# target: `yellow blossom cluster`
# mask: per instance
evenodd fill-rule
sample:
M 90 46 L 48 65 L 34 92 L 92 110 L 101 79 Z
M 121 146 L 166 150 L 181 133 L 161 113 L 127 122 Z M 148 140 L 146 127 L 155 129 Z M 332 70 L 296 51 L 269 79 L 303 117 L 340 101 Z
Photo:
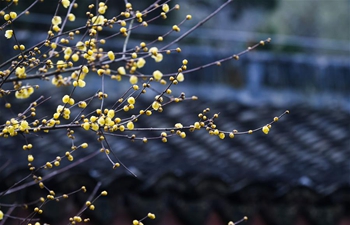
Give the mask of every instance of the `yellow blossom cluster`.
M 105 14 L 106 11 L 108 7 L 107 6 L 104 2 L 100 2 L 99 4 L 98 11 L 99 14 Z
M 51 81 L 53 85 L 57 86 L 58 87 L 63 86 L 61 85 L 66 85 L 68 82 L 67 78 L 63 78 L 63 76 L 61 75 L 57 75 L 53 77 Z
M 114 111 L 110 111 L 109 114 L 107 111 L 107 116 L 105 115 L 100 115 L 100 117 L 94 116 L 94 115 L 89 118 L 91 119 L 84 119 L 82 126 L 85 130 L 89 130 L 91 129 L 95 131 L 98 131 L 100 127 L 101 126 L 112 127 L 121 121 L 117 118 L 113 120 L 112 120 L 114 116 Z M 117 128 L 116 126 L 115 129 Z
M 62 18 L 59 16 L 54 16 L 51 21 L 52 25 L 52 27 L 53 31 L 58 32 L 60 31 L 60 27 L 59 26 L 62 22 Z
M 69 60 L 69 59 L 71 56 L 73 52 L 71 47 L 68 47 L 64 49 L 64 58 L 65 60 Z
M 34 93 L 34 88 L 31 86 L 24 86 L 22 87 L 18 90 L 15 92 L 15 97 L 19 99 L 23 99 L 27 98 Z
M 69 119 L 70 117 L 71 112 L 70 109 L 65 107 L 61 105 L 58 105 L 56 111 L 56 113 L 54 113 L 53 118 L 56 120 L 58 120 L 61 115 L 63 115 L 61 116 L 65 119 Z
M 12 20 L 16 19 L 17 17 L 17 13 L 12 11 L 10 13 L 6 14 L 3 15 L 5 21 Z
M 95 111 L 97 115 L 93 115 L 88 118 L 84 119 L 82 124 L 81 125 L 85 130 L 89 130 L 91 129 L 95 131 L 97 131 L 101 128 L 106 131 L 113 132 L 118 131 L 116 130 L 122 131 L 126 130 L 124 129 L 133 130 L 134 128 L 134 122 L 131 120 L 129 120 L 122 122 L 122 119 L 118 117 L 115 117 L 116 111 L 112 109 L 107 109 L 101 110 L 99 109 Z M 134 97 L 129 97 L 127 100 L 128 104 L 123 107 L 124 111 L 127 111 L 134 108 L 134 105 L 136 101 Z
M 56 65 L 56 68 L 62 72 L 69 68 L 74 66 L 74 62 L 78 62 L 82 57 L 87 60 L 87 64 L 91 64 L 100 59 L 106 59 L 106 55 L 110 61 L 114 62 L 117 55 L 112 51 L 105 52 L 102 48 L 97 48 L 97 43 L 105 44 L 106 40 L 102 39 L 98 40 L 96 34 L 104 28 L 108 26 L 112 28 L 114 24 L 119 24 L 123 27 L 120 28 L 121 33 L 126 34 L 128 31 L 126 27 L 128 20 L 118 19 L 114 17 L 111 19 L 106 19 L 104 16 L 108 8 L 107 4 L 101 1 L 98 5 L 92 4 L 89 5 L 90 12 L 87 12 L 88 19 L 87 24 L 87 28 L 89 32 L 90 39 L 85 40 L 81 39 L 76 42 L 75 46 L 67 46 L 74 37 L 75 34 L 80 34 L 80 30 L 69 32 L 68 38 L 63 36 L 51 43 L 52 40 L 48 39 L 45 42 L 45 46 L 51 47 L 50 56 L 60 57 L 63 52 L 63 60 L 59 59 L 54 65 L 51 58 L 47 59 L 43 68 L 39 69 L 41 73 L 45 73 Z M 139 80 L 139 75 L 134 75 L 137 69 L 143 68 L 148 57 L 141 52 L 149 52 L 150 56 L 157 62 L 163 61 L 163 54 L 155 47 L 147 48 L 146 43 L 142 42 L 131 54 L 131 60 L 124 66 L 119 66 L 116 75 L 111 75 L 111 71 L 108 64 L 104 64 L 101 68 L 97 70 L 97 74 L 101 75 L 105 74 L 109 75 L 112 79 L 121 80 L 121 75 L 128 75 L 130 84 L 137 84 Z M 76 87 L 86 87 L 84 79 L 86 73 L 76 71 L 72 72 L 71 77 L 65 77 L 60 73 L 55 73 L 51 81 L 55 86 L 59 86 L 72 84 Z M 144 12 L 133 9 L 132 4 L 127 2 L 125 11 L 119 14 L 127 19 L 133 16 L 141 23 L 146 23 L 142 19 L 148 16 Z M 54 37 L 53 32 L 59 32 L 64 19 L 57 13 L 52 18 L 51 22 L 52 26 L 49 32 L 49 37 Z M 156 69 L 152 74 L 155 80 L 164 84 L 167 82 L 162 79 L 163 73 Z M 20 78 L 26 78 L 26 66 L 21 66 L 16 69 L 16 75 Z M 70 0 L 61 0 L 60 3 L 65 8 L 72 6 L 74 8 L 79 7 L 77 3 L 72 4 Z M 161 15 L 167 14 L 170 10 L 169 5 L 165 3 L 161 5 Z M 14 19 L 18 16 L 14 11 L 7 14 L 2 14 L 6 20 Z M 69 21 L 74 21 L 75 17 L 70 8 L 67 17 Z M 4 33 L 7 38 L 11 38 L 13 34 L 13 30 L 8 30 Z M 184 81 L 183 74 L 179 73 L 177 76 L 177 81 Z M 90 10 L 97 6 L 96 15 Z M 163 36 L 158 36 L 157 41 L 163 41 Z M 16 45 L 18 49 L 24 50 L 21 45 Z M 178 4 L 172 9 L 179 9 Z M 40 50 L 36 50 L 40 55 Z M 170 49 L 165 52 L 170 53 Z M 143 54 L 139 57 L 137 54 Z
M 162 54 L 158 52 L 158 48 L 156 47 L 151 47 L 149 50 L 149 52 L 151 56 L 155 61 L 156 62 L 161 62 L 163 60 L 163 56 Z
M 19 66 L 21 67 L 17 67 L 15 71 L 15 73 L 17 77 L 22 79 L 26 78 L 26 71 L 25 67 L 23 67 Z
M 57 69 L 64 69 L 68 67 L 68 65 L 65 61 L 61 60 L 58 60 L 56 64 Z
M 89 72 L 89 71 L 88 67 L 84 65 L 85 66 L 82 66 L 80 70 L 75 70 L 77 71 L 72 72 L 71 77 L 74 81 L 73 82 L 73 86 L 77 87 L 77 86 L 82 88 L 85 87 L 86 83 L 84 80 L 86 76 Z
M 13 136 L 17 135 L 18 132 L 28 132 L 28 130 L 30 129 L 29 122 L 28 124 L 27 120 L 20 120 L 20 121 L 14 118 L 9 119 L 11 120 L 6 121 L 5 126 L 1 131 L 0 134 L 0 136 L 9 136 L 7 135 Z
M 96 16 L 92 17 L 92 18 L 91 20 L 93 25 L 103 25 L 105 21 L 105 17 L 103 15 L 100 15 Z
M 75 101 L 75 100 L 68 95 L 64 95 L 62 98 L 62 102 L 66 104 L 69 103 L 67 104 L 74 105 Z
M 98 56 L 98 58 L 101 58 L 102 57 L 102 53 L 99 52 L 103 49 L 97 49 L 97 44 L 96 46 L 97 40 L 94 38 L 92 38 L 85 41 L 78 41 L 75 46 L 75 49 L 79 51 L 74 53 L 71 56 L 72 60 L 75 62 L 79 61 L 80 55 L 89 62 L 94 62 Z M 71 53 L 69 51 L 69 49 L 67 53 Z M 68 55 L 66 54 L 67 56 L 65 56 L 69 58 Z

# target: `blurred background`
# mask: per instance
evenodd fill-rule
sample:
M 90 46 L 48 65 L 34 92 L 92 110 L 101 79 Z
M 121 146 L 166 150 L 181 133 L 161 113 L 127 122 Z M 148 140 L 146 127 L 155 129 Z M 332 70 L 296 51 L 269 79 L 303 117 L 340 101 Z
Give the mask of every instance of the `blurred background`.
M 196 120 L 196 115 L 209 106 L 214 113 L 221 112 L 217 124 L 224 130 L 236 129 L 240 131 L 253 129 L 264 125 L 288 109 L 290 113 L 273 126 L 269 135 L 261 133 L 241 136 L 228 140 L 220 140 L 205 133 L 195 132 L 185 140 L 173 138 L 166 145 L 152 142 L 146 145 L 119 141 L 116 150 L 119 158 L 137 174 L 137 179 L 125 171 L 106 175 L 103 163 L 98 164 L 86 174 L 82 170 L 62 178 L 69 187 L 73 187 L 78 180 L 94 184 L 104 176 L 104 185 L 111 194 L 109 198 L 101 201 L 98 213 L 90 215 L 102 224 L 130 224 L 133 218 L 140 218 L 151 211 L 160 217 L 155 221 L 145 221 L 145 224 L 201 224 L 220 225 L 248 216 L 249 220 L 243 223 L 251 225 L 272 225 L 276 224 L 297 225 L 350 225 L 350 87 L 350 0 L 301 0 L 236 0 L 223 9 L 220 13 L 178 43 L 174 44 L 172 48 L 180 46 L 182 50 L 181 54 L 173 54 L 164 57 L 164 62 L 157 64 L 148 63 L 143 72 L 150 75 L 155 69 L 170 72 L 176 71 L 184 58 L 189 60 L 188 68 L 192 69 L 238 53 L 260 41 L 271 37 L 271 43 L 241 56 L 239 61 L 233 60 L 185 75 L 185 82 L 173 88 L 175 93 L 185 92 L 187 96 L 196 95 L 200 101 L 169 106 L 158 120 L 146 121 L 145 126 L 157 127 L 180 122 L 187 124 Z M 170 6 L 180 3 L 180 10 L 169 13 L 167 20 L 157 20 L 146 28 L 134 29 L 128 47 L 138 46 L 141 41 L 150 41 L 167 32 L 171 26 L 191 14 L 193 19 L 181 25 L 181 32 L 172 34 L 165 42 L 174 40 L 219 7 L 224 1 L 199 0 L 193 1 L 180 0 L 168 2 Z M 31 10 L 30 16 L 19 18 L 17 38 L 30 47 L 44 38 L 56 4 L 46 1 Z M 124 1 L 109 1 L 107 17 L 119 14 L 124 6 Z M 77 16 L 77 23 L 85 24 L 85 10 L 90 1 L 77 1 L 80 7 L 74 12 Z M 123 38 L 116 38 L 106 44 L 110 48 L 120 49 Z M 152 1 L 132 1 L 136 10 L 146 8 Z M 0 52 L 11 52 L 12 46 L 0 42 Z M 56 211 L 49 216 L 57 220 L 61 215 Z M 69 207 L 76 208 L 83 200 L 76 198 L 77 205 Z M 0 62 L 8 57 L 2 54 Z M 5 3 L 1 1 L 1 9 Z M 23 2 L 23 6 L 31 1 Z

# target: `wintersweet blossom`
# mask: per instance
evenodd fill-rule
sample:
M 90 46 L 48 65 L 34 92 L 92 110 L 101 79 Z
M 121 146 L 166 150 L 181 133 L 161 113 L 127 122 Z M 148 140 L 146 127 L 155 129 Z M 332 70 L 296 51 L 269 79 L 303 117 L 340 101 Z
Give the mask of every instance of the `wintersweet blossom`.
M 76 18 L 74 14 L 73 13 L 69 13 L 68 16 L 68 20 L 72 22 L 75 21 Z
M 62 23 L 62 20 L 60 16 L 54 16 L 51 21 L 53 25 L 58 25 Z
M 13 30 L 6 30 L 5 35 L 6 38 L 9 39 L 13 36 Z
M 161 106 L 161 104 L 159 102 L 155 101 L 152 103 L 152 107 L 154 110 L 158 110 Z
M 268 126 L 264 126 L 262 129 L 262 131 L 266 134 L 270 133 L 269 132 L 269 130 Z
M 15 93 L 15 97 L 19 99 L 23 99 L 27 98 L 34 92 L 34 88 L 32 87 L 27 86 L 22 88 L 21 89 L 16 91 Z
M 26 120 L 22 120 L 20 124 L 20 130 L 22 131 L 26 130 L 30 128 L 29 125 L 29 124 Z
M 112 52 L 114 51 L 109 51 L 107 54 L 109 59 L 112 61 L 114 61 L 115 57 L 114 53 Z
M 138 68 L 142 68 L 144 66 L 146 62 L 144 58 L 139 58 L 136 65 Z
M 10 14 L 9 14 L 12 20 L 13 19 L 17 18 L 17 13 L 15 12 L 10 12 Z
M 92 17 L 91 22 L 92 20 L 93 25 L 103 25 L 104 23 L 104 19 L 105 19 L 103 15 L 98 15 L 100 16 L 96 16 Z
M 183 73 L 179 73 L 176 78 L 178 78 L 176 79 L 180 82 L 183 82 L 184 80 L 184 74 Z
M 70 1 L 68 0 L 62 0 L 61 4 L 62 2 L 62 4 L 65 8 L 69 7 L 70 3 Z
M 105 14 L 105 13 L 107 9 L 107 4 L 106 6 L 104 2 L 100 2 L 99 5 L 99 6 L 98 10 L 99 14 Z
M 120 75 L 125 75 L 126 73 L 125 68 L 121 66 L 121 68 L 120 66 L 117 70 Z
M 19 78 L 26 78 L 26 71 L 25 67 L 17 67 L 15 71 L 16 76 Z
M 133 97 L 129 97 L 127 100 L 128 103 L 131 104 L 135 104 L 135 98 Z
M 129 130 L 133 130 L 134 128 L 134 123 L 130 121 L 130 122 L 127 123 L 127 127 Z
M 169 5 L 167 4 L 163 4 L 162 9 L 166 14 L 169 10 Z
M 155 61 L 156 62 L 161 62 L 163 59 L 163 55 L 161 53 L 157 53 L 157 55 L 156 56 L 152 55 L 152 57 Z
M 160 80 L 162 78 L 163 74 L 158 70 L 157 70 L 153 72 L 153 76 L 156 80 Z
M 134 84 L 138 83 L 138 77 L 134 75 L 130 76 L 129 82 L 132 84 Z

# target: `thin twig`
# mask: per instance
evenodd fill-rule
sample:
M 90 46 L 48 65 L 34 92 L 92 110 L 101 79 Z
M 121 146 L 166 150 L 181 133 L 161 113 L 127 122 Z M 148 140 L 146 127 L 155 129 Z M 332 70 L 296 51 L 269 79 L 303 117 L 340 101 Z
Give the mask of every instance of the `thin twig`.
M 63 168 L 53 172 L 45 176 L 41 179 L 41 182 L 50 179 L 55 176 L 69 170 L 70 169 L 94 157 L 100 153 L 99 149 L 98 151 L 94 151 L 94 152 L 76 161 Z M 6 194 L 10 194 L 18 191 L 23 189 L 34 185 L 38 183 L 36 181 L 32 181 L 12 189 L 0 193 L 0 196 Z
M 230 3 L 234 0 L 229 0 L 224 3 L 217 9 L 209 15 L 204 19 L 198 23 L 194 26 L 179 37 L 170 43 L 162 47 L 160 50 L 162 50 L 166 49 L 170 46 L 178 42 L 187 36 L 191 33 L 196 29 L 201 26 L 210 19 L 214 16 Z

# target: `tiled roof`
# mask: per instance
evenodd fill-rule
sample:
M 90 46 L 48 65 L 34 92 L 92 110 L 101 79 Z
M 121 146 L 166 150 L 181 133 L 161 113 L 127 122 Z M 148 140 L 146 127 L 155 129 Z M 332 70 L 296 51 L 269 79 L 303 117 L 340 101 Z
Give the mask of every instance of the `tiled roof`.
M 154 199 L 159 199 L 165 192 L 175 194 L 169 204 L 176 208 L 177 213 L 188 212 L 182 202 L 197 204 L 204 200 L 209 208 L 219 212 L 226 220 L 227 214 L 236 210 L 240 216 L 239 207 L 225 207 L 231 201 L 241 204 L 264 201 L 273 204 L 273 210 L 278 211 L 280 204 L 287 202 L 318 204 L 335 204 L 349 202 L 350 170 L 350 134 L 349 112 L 341 109 L 311 107 L 305 104 L 294 103 L 287 108 L 280 105 L 268 104 L 247 105 L 227 98 L 221 101 L 207 99 L 167 105 L 163 113 L 142 119 L 136 123 L 136 127 L 172 127 L 175 123 L 192 124 L 197 120 L 197 114 L 209 106 L 212 113 L 221 113 L 215 124 L 221 129 L 242 131 L 261 127 L 288 109 L 290 113 L 273 125 L 268 136 L 259 131 L 250 135 L 238 135 L 233 139 L 220 140 L 217 136 L 211 136 L 204 130 L 188 133 L 186 140 L 179 137 L 168 138 L 168 143 L 163 143 L 159 140 L 151 140 L 146 144 L 121 138 L 107 137 L 116 155 L 137 177 L 133 177 L 127 170 L 120 168 L 113 170 L 105 156 L 101 154 L 65 174 L 57 184 L 69 177 L 79 174 L 86 180 L 91 180 L 91 185 L 99 179 L 107 189 L 126 194 L 130 201 L 130 193 L 136 193 L 141 203 L 150 196 Z M 69 147 L 64 131 L 54 136 L 49 135 L 40 137 L 27 136 L 36 147 L 34 154 L 38 162 L 45 162 L 46 158 L 41 158 L 39 154 L 49 154 L 54 158 L 58 153 L 62 155 Z M 15 140 L 10 138 L 1 142 L 2 149 L 0 161 L 2 166 L 8 159 L 12 160 L 3 173 L 1 179 L 8 180 L 8 175 L 19 169 L 17 165 L 27 165 L 13 162 L 26 162 L 26 157 L 21 148 L 23 140 Z M 101 145 L 91 143 L 87 149 L 77 150 L 76 155 L 77 160 L 88 152 L 96 151 Z M 77 142 L 82 142 L 88 138 L 96 139 L 95 135 L 81 134 L 77 133 Z M 146 136 L 158 136 L 160 131 L 149 131 Z M 144 106 L 150 103 L 146 97 L 140 104 Z M 50 108 L 50 103 L 44 107 Z M 145 135 L 136 133 L 137 136 Z
M 207 99 L 167 105 L 162 113 L 154 112 L 155 116 L 141 118 L 136 124 L 137 127 L 172 127 L 175 123 L 180 122 L 185 125 L 189 125 L 198 120 L 197 114 L 209 106 L 211 113 L 221 113 L 216 122 L 219 129 L 230 131 L 234 129 L 241 131 L 247 131 L 264 125 L 288 109 L 291 113 L 274 124 L 269 134 L 265 135 L 261 131 L 248 135 L 238 135 L 233 139 L 228 138 L 221 140 L 216 136 L 211 136 L 204 130 L 188 133 L 186 140 L 179 137 L 170 137 L 167 143 L 163 143 L 159 140 L 151 140 L 146 145 L 139 141 L 134 142 L 120 138 L 107 137 L 113 150 L 122 162 L 147 182 L 156 179 L 166 173 L 173 173 L 180 177 L 189 174 L 197 174 L 201 176 L 215 176 L 225 181 L 234 189 L 238 183 L 248 184 L 252 182 L 269 181 L 284 186 L 301 184 L 326 194 L 330 192 L 340 185 L 349 184 L 350 180 L 350 165 L 347 160 L 350 156 L 350 113 L 341 109 L 321 108 L 313 108 L 306 105 L 293 104 L 287 108 L 273 105 L 249 106 L 228 99 L 220 101 Z M 39 137 L 27 136 L 37 145 L 42 146 L 42 151 L 49 151 L 53 153 L 63 147 L 65 137 L 57 134 L 54 141 L 50 135 Z M 7 155 L 7 151 L 13 151 L 15 145 L 12 138 L 2 140 L 2 153 Z M 105 169 L 105 157 L 101 155 L 96 166 L 90 169 Z M 149 131 L 143 134 L 135 133 L 139 137 L 143 135 L 152 136 L 159 136 L 160 131 Z M 148 98 L 138 104 L 144 105 L 151 103 Z M 86 137 L 86 131 L 82 137 L 77 134 L 77 139 Z M 90 151 L 99 146 L 98 145 L 89 147 Z M 125 173 L 124 169 L 119 169 L 119 173 Z M 45 107 L 50 108 L 50 103 L 46 103 Z M 62 141 L 60 146 L 58 140 Z M 3 157 L 2 161 L 7 161 Z

